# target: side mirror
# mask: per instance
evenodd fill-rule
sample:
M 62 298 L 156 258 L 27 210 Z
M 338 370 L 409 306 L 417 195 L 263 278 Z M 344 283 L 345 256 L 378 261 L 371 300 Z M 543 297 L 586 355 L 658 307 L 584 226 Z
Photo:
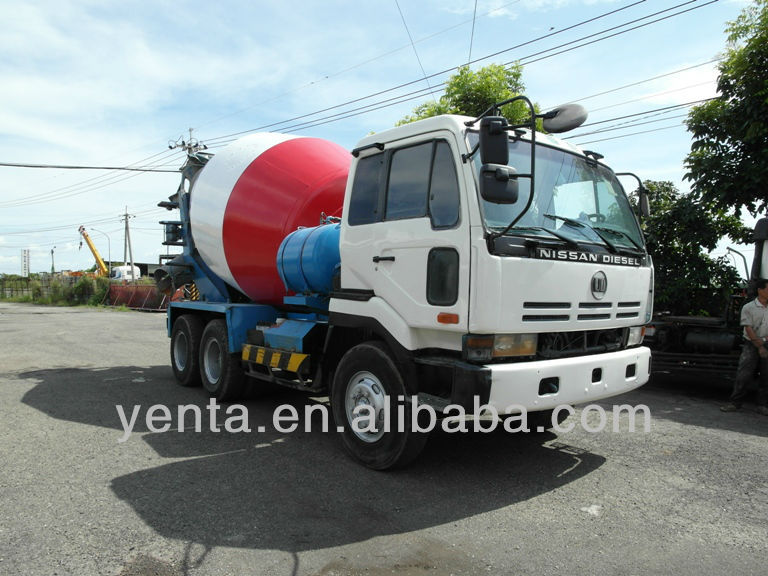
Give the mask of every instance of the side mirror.
M 506 130 L 508 123 L 504 117 L 498 116 L 489 116 L 481 118 L 480 125 L 480 151 L 481 161 L 483 165 L 490 164 L 498 164 L 504 166 L 508 164 L 509 160 L 508 138 Z
M 549 133 L 563 133 L 574 129 L 582 125 L 586 120 L 588 116 L 587 110 L 582 106 L 578 104 L 565 104 L 546 113 L 543 117 L 542 125 L 545 131 Z
M 513 204 L 517 202 L 519 193 L 519 188 L 517 176 L 514 168 L 497 164 L 483 164 L 480 170 L 480 189 L 481 197 L 486 201 L 498 204 Z
M 642 186 L 638 189 L 639 205 L 641 214 L 643 218 L 648 218 L 650 215 L 650 206 L 648 192 L 646 188 Z

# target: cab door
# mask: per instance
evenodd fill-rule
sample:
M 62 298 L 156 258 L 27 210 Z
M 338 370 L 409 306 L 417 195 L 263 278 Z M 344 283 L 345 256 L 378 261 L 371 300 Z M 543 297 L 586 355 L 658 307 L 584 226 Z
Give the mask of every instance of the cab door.
M 412 327 L 458 331 L 466 331 L 468 323 L 469 272 L 469 224 L 457 167 L 460 159 L 452 134 L 447 132 L 425 141 L 423 137 L 404 142 L 358 160 L 347 213 L 347 225 L 342 233 L 342 286 L 368 290 L 384 300 Z

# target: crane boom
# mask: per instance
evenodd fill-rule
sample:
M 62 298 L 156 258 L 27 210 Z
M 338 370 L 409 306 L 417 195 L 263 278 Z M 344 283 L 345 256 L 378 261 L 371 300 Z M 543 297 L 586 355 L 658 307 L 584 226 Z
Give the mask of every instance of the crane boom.
M 81 234 L 92 253 L 95 258 L 98 268 L 97 272 L 97 276 L 108 276 L 108 271 L 107 267 L 85 229 L 85 227 L 81 225 L 79 228 L 79 233 Z

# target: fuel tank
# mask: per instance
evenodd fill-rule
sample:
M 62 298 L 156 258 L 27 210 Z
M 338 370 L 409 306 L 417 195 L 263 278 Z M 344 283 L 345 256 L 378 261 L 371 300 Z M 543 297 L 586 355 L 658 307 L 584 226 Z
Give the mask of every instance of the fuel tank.
M 279 305 L 287 292 L 277 268 L 278 253 L 283 239 L 300 228 L 311 228 L 320 224 L 322 214 L 340 217 L 351 158 L 349 152 L 337 144 L 325 140 L 274 133 L 258 133 L 241 138 L 215 154 L 197 176 L 190 194 L 190 229 L 198 252 L 212 271 L 228 284 L 255 302 Z

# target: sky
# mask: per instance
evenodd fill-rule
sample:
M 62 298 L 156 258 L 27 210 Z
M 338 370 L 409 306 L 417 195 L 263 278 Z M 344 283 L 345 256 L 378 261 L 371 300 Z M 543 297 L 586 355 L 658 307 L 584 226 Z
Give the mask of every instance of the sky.
M 183 151 L 168 146 L 191 136 L 215 151 L 242 132 L 277 131 L 329 139 L 351 150 L 367 134 L 390 128 L 419 104 L 441 95 L 441 86 L 458 67 L 522 62 L 526 94 L 544 109 L 577 100 L 590 114 L 585 125 L 566 136 L 570 142 L 601 153 L 613 170 L 634 172 L 644 179 L 672 181 L 680 190 L 688 190 L 683 161 L 692 143 L 683 123 L 690 103 L 716 96 L 716 60 L 726 47 L 725 27 L 748 3 L 744 0 L 394 0 L 257 1 L 235 0 L 183 4 L 167 1 L 0 1 L 0 163 L 143 168 L 174 171 L 184 162 Z M 156 204 L 174 193 L 180 179 L 176 173 L 0 167 L 0 273 L 20 274 L 22 249 L 31 250 L 31 272 L 58 270 L 88 269 L 95 261 L 77 232 L 83 224 L 103 257 L 116 261 L 124 258 L 124 214 L 129 213 L 134 261 L 155 262 L 165 253 L 159 221 L 175 217 Z M 751 261 L 751 246 L 736 247 Z M 725 254 L 725 243 L 714 254 Z

